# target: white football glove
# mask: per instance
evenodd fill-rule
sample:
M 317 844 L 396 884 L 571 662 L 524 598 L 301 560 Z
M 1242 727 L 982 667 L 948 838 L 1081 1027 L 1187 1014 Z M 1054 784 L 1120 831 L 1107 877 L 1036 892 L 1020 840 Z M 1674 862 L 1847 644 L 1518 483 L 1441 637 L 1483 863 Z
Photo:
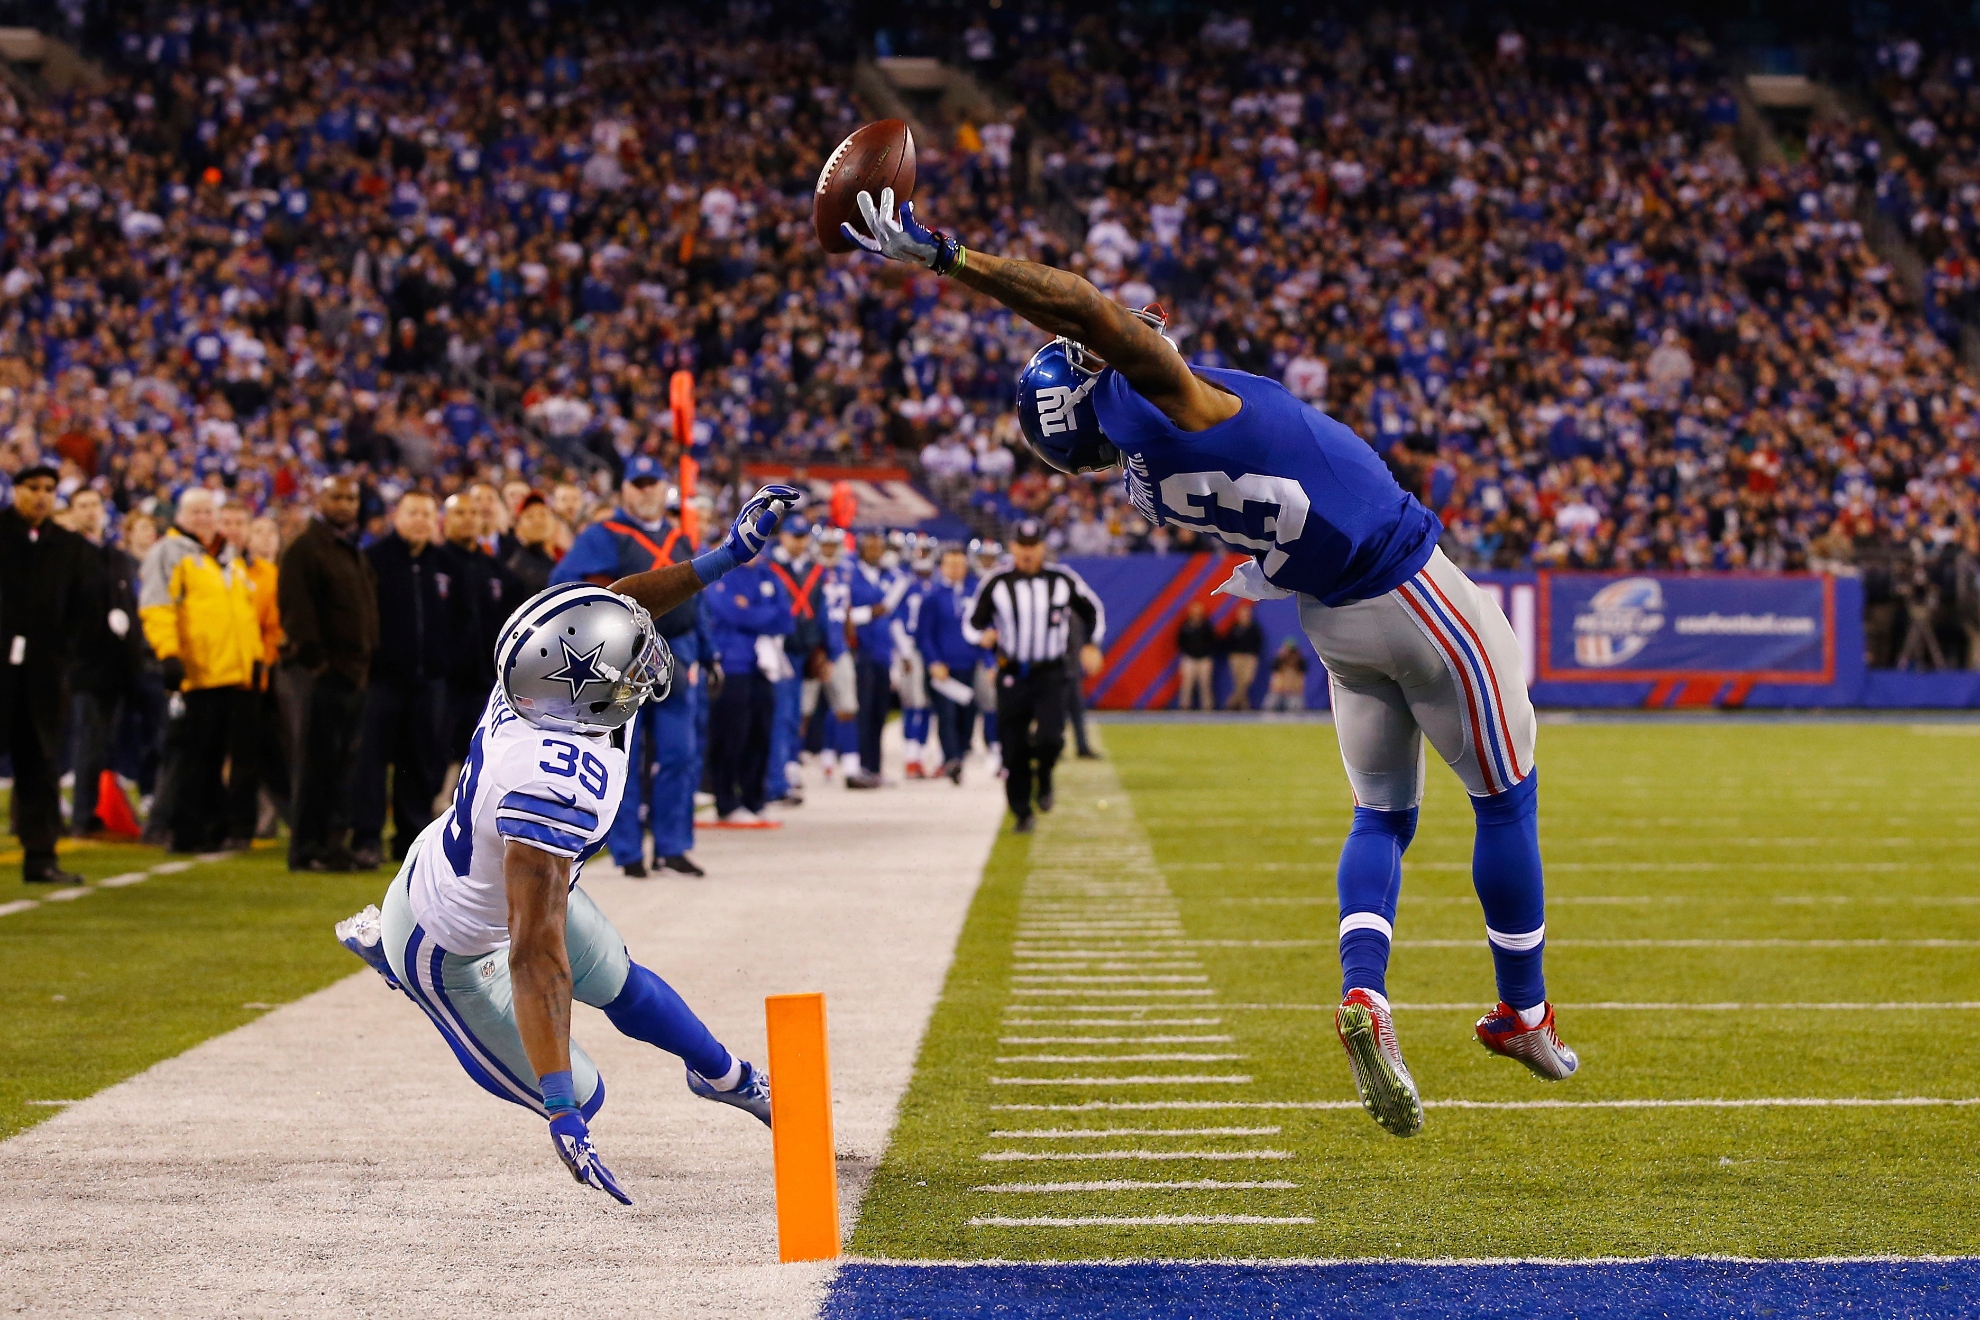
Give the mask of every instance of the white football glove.
M 945 275 L 956 268 L 963 245 L 943 232 L 926 228 L 915 217 L 911 200 L 896 209 L 894 192 L 890 187 L 881 191 L 877 204 L 871 193 L 863 191 L 857 196 L 858 207 L 869 231 L 864 235 L 847 222 L 841 225 L 842 234 L 865 250 L 896 260 L 913 263 Z

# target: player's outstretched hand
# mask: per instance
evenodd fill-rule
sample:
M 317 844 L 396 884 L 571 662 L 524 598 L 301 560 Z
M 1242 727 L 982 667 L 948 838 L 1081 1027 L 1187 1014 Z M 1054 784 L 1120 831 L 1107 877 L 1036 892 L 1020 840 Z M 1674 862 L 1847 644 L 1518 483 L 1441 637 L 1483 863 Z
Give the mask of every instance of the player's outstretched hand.
M 772 484 L 761 488 L 740 510 L 724 545 L 738 563 L 744 563 L 754 558 L 763 548 L 786 512 L 801 503 L 804 497 L 799 489 L 790 485 Z
M 862 191 L 856 201 L 869 232 L 864 235 L 848 223 L 841 225 L 842 234 L 863 248 L 891 259 L 914 263 L 941 273 L 950 273 L 961 250 L 960 243 L 941 231 L 928 229 L 916 219 L 912 201 L 902 204 L 897 211 L 893 189 L 882 189 L 877 202 L 871 193 Z
M 554 1148 L 577 1182 L 602 1190 L 625 1205 L 631 1205 L 632 1201 L 599 1156 L 592 1144 L 584 1118 L 578 1112 L 567 1110 L 552 1115 L 549 1125 Z

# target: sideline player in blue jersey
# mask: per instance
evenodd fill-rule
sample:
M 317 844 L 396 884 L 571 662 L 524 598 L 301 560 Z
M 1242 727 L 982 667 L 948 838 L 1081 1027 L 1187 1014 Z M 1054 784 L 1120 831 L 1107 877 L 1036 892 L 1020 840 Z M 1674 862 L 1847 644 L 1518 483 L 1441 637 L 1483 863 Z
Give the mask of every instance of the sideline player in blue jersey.
M 723 544 L 694 558 L 623 576 L 606 588 L 582 582 L 550 586 L 520 606 L 504 626 L 495 651 L 496 679 L 449 808 L 420 834 L 381 902 L 336 925 L 337 938 L 424 1011 L 471 1078 L 490 1093 L 547 1118 L 554 1150 L 576 1180 L 632 1204 L 593 1146 L 588 1126 L 604 1103 L 604 1079 L 570 1035 L 572 1001 L 598 1006 L 618 1031 L 682 1058 L 690 1091 L 771 1122 L 768 1078 L 722 1045 L 667 982 L 631 958 L 623 939 L 579 883 L 585 862 L 601 848 L 628 787 L 624 731 L 643 705 L 666 698 L 677 665 L 654 623 L 760 552 L 783 514 L 802 498 L 793 487 L 770 485 L 745 503 Z
M 1335 1019 L 1363 1105 L 1387 1131 L 1407 1137 L 1422 1127 L 1421 1101 L 1395 1038 L 1385 983 L 1404 853 L 1417 827 L 1426 737 L 1463 781 L 1475 810 L 1474 880 L 1497 973 L 1499 1003 L 1474 1028 L 1479 1042 L 1552 1081 L 1573 1075 L 1578 1057 L 1559 1041 L 1543 980 L 1544 903 L 1534 762 L 1535 722 L 1514 633 L 1496 605 L 1438 550 L 1439 520 L 1399 486 L 1368 445 L 1342 424 L 1296 399 L 1278 382 L 1235 370 L 1192 369 L 1162 332 L 1164 316 L 1115 304 L 1082 277 L 1039 264 L 975 253 L 946 233 L 926 228 L 887 191 L 858 198 L 867 233 L 844 225 L 845 235 L 870 251 L 930 269 L 995 299 L 1056 339 L 1034 355 L 1018 382 L 1019 421 L 1035 454 L 1062 472 L 1092 472 L 1122 465 L 1131 502 L 1151 522 L 1195 528 L 1253 556 L 1218 590 L 1252 600 L 1297 597 L 1303 628 L 1329 672 L 1336 730 L 1356 806 L 1338 869 L 1343 997 Z

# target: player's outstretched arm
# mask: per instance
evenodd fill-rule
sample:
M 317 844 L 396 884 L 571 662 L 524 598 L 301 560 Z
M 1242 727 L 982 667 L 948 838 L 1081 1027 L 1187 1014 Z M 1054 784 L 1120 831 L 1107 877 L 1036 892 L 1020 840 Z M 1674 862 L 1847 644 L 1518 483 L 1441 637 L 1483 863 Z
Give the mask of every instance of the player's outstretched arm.
M 575 1093 L 570 1061 L 569 1024 L 573 984 L 564 934 L 569 886 L 569 860 L 513 840 L 505 846 L 504 873 L 511 941 L 509 959 L 516 1022 L 526 1055 L 537 1075 L 555 1150 L 577 1181 L 604 1191 L 626 1205 L 632 1203 L 593 1147 Z
M 754 558 L 773 535 L 783 514 L 803 502 L 803 493 L 793 486 L 773 484 L 764 487 L 743 506 L 722 544 L 690 561 L 620 578 L 609 589 L 632 598 L 656 618 L 681 605 L 736 566 Z
M 970 251 L 946 233 L 926 228 L 915 218 L 912 201 L 895 210 L 892 189 L 883 189 L 877 202 L 869 192 L 859 194 L 859 208 L 872 237 L 845 224 L 845 236 L 870 251 L 930 268 L 1000 302 L 1045 332 L 1075 340 L 1122 373 L 1139 393 L 1185 430 L 1201 430 L 1236 414 L 1238 399 L 1195 376 L 1177 349 L 1155 327 L 1104 295 L 1084 277 L 1041 264 Z

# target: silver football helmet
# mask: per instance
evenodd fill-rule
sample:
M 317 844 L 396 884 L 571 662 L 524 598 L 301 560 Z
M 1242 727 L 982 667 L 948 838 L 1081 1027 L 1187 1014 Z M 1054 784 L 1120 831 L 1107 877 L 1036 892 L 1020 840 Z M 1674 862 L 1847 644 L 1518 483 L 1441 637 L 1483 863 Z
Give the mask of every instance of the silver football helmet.
M 673 676 L 673 657 L 646 610 L 630 598 L 586 582 L 553 586 L 528 599 L 506 622 L 494 655 L 500 689 L 512 709 L 530 725 L 559 732 L 607 733 L 627 723 L 644 701 L 666 699 Z

